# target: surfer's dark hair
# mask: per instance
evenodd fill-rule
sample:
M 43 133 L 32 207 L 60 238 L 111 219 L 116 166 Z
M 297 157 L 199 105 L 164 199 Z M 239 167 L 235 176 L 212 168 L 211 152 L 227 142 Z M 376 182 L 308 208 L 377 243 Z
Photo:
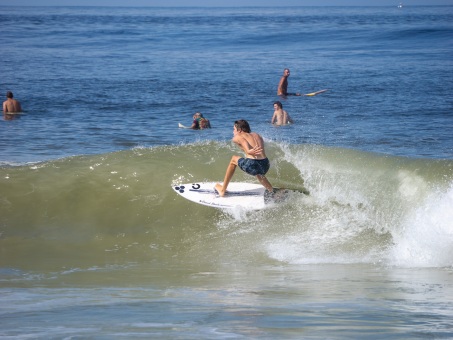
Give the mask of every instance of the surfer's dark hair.
M 6 96 L 8 98 L 13 98 L 13 93 L 11 91 L 7 91 Z
M 248 133 L 252 132 L 251 131 L 249 124 L 246 120 L 238 120 L 234 122 L 234 125 L 238 131 L 242 131 Z
M 281 102 L 279 101 L 275 101 L 274 104 L 275 104 L 280 108 L 282 109 L 283 107 Z

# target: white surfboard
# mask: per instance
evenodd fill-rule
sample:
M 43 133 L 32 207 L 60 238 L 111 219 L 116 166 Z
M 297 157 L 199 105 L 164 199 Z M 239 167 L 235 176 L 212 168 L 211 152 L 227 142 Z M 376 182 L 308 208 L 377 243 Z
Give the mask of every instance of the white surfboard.
M 273 194 L 268 194 L 263 186 L 255 183 L 241 182 L 230 182 L 227 189 L 225 196 L 221 197 L 214 188 L 216 183 L 214 182 L 200 182 L 196 183 L 192 183 L 173 185 L 173 189 L 181 196 L 193 202 L 204 205 L 216 208 L 231 209 L 240 207 L 245 210 L 258 210 L 272 206 L 276 203 L 282 203 L 290 197 L 291 192 L 296 193 L 302 193 L 309 196 L 309 191 L 305 189 L 292 189 L 274 188 Z
M 178 127 L 181 128 L 187 129 L 191 129 L 191 127 L 183 125 L 184 124 L 178 123 Z
M 270 205 L 268 201 L 265 197 L 265 188 L 259 184 L 240 182 L 230 182 L 227 189 L 225 196 L 220 197 L 214 188 L 216 183 L 214 182 L 200 182 L 196 183 L 193 183 L 174 185 L 173 188 L 178 194 L 187 199 L 196 203 L 217 208 L 230 209 L 239 207 L 248 210 L 258 210 Z

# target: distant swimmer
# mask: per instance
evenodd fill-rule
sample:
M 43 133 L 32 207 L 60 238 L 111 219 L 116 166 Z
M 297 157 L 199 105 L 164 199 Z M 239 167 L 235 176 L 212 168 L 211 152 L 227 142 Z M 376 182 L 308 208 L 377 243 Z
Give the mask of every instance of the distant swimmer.
M 292 95 L 297 96 L 301 96 L 301 94 L 299 93 L 288 93 L 287 89 L 288 87 L 288 78 L 290 75 L 290 70 L 287 68 L 285 68 L 283 72 L 283 74 L 278 85 L 277 94 L 279 96 L 287 96 Z
M 193 129 L 197 130 L 200 129 L 204 129 L 211 128 L 211 125 L 209 120 L 203 116 L 200 112 L 196 112 L 193 117 L 193 122 L 190 128 Z
M 7 114 L 11 114 L 21 112 L 22 110 L 20 102 L 17 100 L 12 98 L 14 97 L 12 92 L 8 90 L 6 94 L 7 100 L 3 102 L 3 112 Z
M 209 120 L 203 116 L 200 112 L 196 112 L 193 116 L 193 121 L 191 126 L 186 126 L 180 123 L 178 123 L 179 128 L 190 129 L 198 130 L 203 129 L 211 128 L 211 125 Z
M 287 112 L 287 111 L 283 110 L 283 107 L 281 101 L 277 101 L 273 104 L 274 108 L 274 112 L 273 116 L 271 120 L 271 124 L 280 125 L 282 125 L 293 124 L 294 122 Z
M 316 95 L 327 91 L 327 89 L 325 89 L 318 91 L 310 93 L 304 94 L 298 93 L 288 93 L 287 89 L 288 87 L 288 78 L 290 75 L 290 70 L 287 68 L 285 68 L 283 74 L 283 75 L 280 80 L 277 91 L 277 95 L 282 97 L 284 98 L 287 96 L 314 96 Z

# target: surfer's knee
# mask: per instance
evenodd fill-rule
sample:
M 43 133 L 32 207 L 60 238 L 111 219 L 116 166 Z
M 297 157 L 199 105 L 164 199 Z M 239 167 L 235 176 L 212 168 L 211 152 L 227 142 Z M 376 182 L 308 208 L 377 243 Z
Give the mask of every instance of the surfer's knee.
M 238 160 L 242 157 L 235 155 L 233 156 L 232 157 L 230 161 L 230 164 L 236 165 L 237 167 L 238 163 Z

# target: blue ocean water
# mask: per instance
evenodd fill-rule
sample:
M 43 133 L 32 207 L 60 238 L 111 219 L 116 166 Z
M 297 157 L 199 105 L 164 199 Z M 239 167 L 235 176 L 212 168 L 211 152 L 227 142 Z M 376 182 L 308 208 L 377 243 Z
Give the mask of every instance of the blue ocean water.
M 446 297 L 453 296 L 453 95 L 453 6 L 398 7 L 185 8 L 81 7 L 0 7 L 1 93 L 10 90 L 21 102 L 25 112 L 0 119 L 0 338 L 150 338 L 219 339 L 266 338 L 355 339 L 452 338 L 453 303 Z M 231 142 L 233 121 L 247 118 L 253 130 L 263 134 L 272 167 L 267 176 L 274 186 L 308 188 L 310 195 L 297 195 L 283 205 L 259 211 L 225 211 L 197 205 L 175 195 L 171 185 L 196 181 L 221 181 L 230 156 L 240 152 Z M 289 91 L 307 93 L 323 89 L 329 90 L 314 97 L 276 97 L 277 85 L 285 67 L 290 68 Z M 280 100 L 296 123 L 282 128 L 270 125 L 275 100 Z M 189 125 L 195 111 L 200 111 L 212 121 L 212 130 L 195 131 L 178 128 L 178 123 Z M 237 170 L 234 180 L 254 182 L 252 178 Z
M 145 147 L 192 142 L 201 138 L 225 140 L 230 139 L 232 122 L 239 118 L 249 119 L 252 127 L 269 138 L 298 143 L 329 145 L 410 157 L 453 158 L 452 128 L 452 7 L 407 7 L 403 9 L 379 7 L 216 8 L 181 8 L 3 7 L 0 11 L 3 31 L 9 33 L 2 36 L 2 93 L 12 90 L 26 112 L 15 121 L 3 121 L 1 125 L 2 162 L 23 162 L 52 159 L 83 154 L 96 154 L 141 146 Z M 307 93 L 326 88 L 330 91 L 316 97 L 290 98 L 282 103 L 297 122 L 290 133 L 277 131 L 268 125 L 272 115 L 278 81 L 286 66 L 292 70 L 289 82 L 289 91 Z M 194 111 L 200 111 L 212 120 L 214 128 L 208 136 L 176 129 L 178 121 L 189 125 Z

